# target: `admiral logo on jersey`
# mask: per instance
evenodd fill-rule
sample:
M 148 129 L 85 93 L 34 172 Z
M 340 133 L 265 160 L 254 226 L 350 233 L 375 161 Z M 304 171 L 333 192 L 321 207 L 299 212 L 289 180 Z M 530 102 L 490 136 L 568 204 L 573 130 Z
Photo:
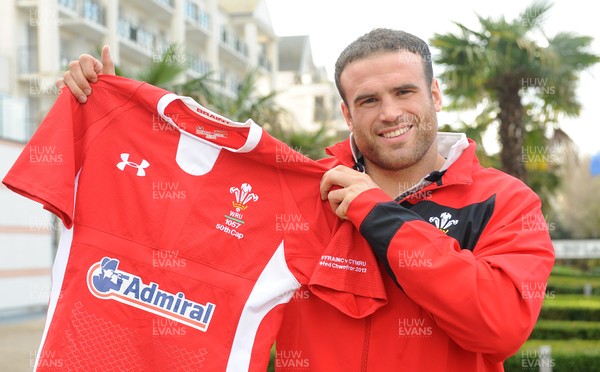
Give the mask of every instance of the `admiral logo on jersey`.
M 102 299 L 111 299 L 178 322 L 203 331 L 207 330 L 216 305 L 209 302 L 205 305 L 186 299 L 182 292 L 174 294 L 161 290 L 158 284 L 152 282 L 145 284 L 142 279 L 134 274 L 128 273 L 118 270 L 119 260 L 105 257 L 101 261 L 92 265 L 88 271 L 87 284 L 90 291 L 95 297 Z

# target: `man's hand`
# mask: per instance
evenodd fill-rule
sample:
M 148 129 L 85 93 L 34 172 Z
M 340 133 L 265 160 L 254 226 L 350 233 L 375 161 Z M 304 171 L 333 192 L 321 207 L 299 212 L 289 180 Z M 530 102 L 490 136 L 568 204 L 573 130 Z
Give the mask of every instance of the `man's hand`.
M 324 173 L 320 186 L 321 198 L 324 200 L 328 199 L 331 206 L 336 215 L 343 219 L 348 219 L 347 214 L 347 210 L 351 202 L 361 193 L 367 190 L 380 187 L 366 174 L 359 172 L 345 166 L 340 165 Z
M 89 54 L 81 54 L 78 60 L 71 61 L 69 64 L 69 70 L 64 73 L 63 78 L 57 80 L 56 87 L 60 90 L 66 86 L 70 89 L 71 93 L 77 98 L 80 103 L 85 103 L 92 90 L 91 89 L 89 82 L 96 83 L 99 74 L 115 75 L 115 71 L 114 64 L 110 55 L 108 46 L 104 46 L 101 55 L 101 61 L 99 61 Z

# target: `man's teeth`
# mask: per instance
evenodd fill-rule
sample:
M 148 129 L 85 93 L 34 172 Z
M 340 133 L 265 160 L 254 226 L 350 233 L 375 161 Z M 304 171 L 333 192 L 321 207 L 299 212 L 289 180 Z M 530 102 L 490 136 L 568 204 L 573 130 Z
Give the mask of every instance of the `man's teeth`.
M 407 132 L 410 128 L 411 127 L 403 127 L 394 131 L 385 133 L 384 132 L 383 137 L 387 138 L 391 138 L 399 136 Z

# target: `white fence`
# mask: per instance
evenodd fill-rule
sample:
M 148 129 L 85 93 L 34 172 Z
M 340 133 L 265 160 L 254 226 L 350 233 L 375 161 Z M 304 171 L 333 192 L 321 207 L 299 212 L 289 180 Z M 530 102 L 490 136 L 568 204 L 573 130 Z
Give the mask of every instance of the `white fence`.
M 600 240 L 596 239 L 597 240 L 553 240 L 553 244 L 557 260 L 558 259 L 583 259 L 600 258 Z

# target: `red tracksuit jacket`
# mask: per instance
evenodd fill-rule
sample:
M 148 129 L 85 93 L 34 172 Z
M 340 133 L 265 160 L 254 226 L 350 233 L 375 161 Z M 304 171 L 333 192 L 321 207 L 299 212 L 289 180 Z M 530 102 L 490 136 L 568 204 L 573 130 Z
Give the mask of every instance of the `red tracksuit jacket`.
M 348 216 L 369 242 L 380 263 L 388 298 L 388 304 L 367 318 L 353 319 L 344 315 L 306 290 L 301 289 L 286 309 L 283 325 L 278 337 L 276 366 L 279 371 L 444 371 L 503 371 L 502 361 L 516 352 L 528 337 L 538 317 L 544 297 L 547 280 L 554 262 L 554 253 L 539 199 L 523 182 L 497 170 L 481 167 L 475 155 L 475 143 L 469 139 L 468 146 L 444 173 L 434 172 L 427 178 L 433 182 L 419 191 L 395 201 L 378 189 L 363 192 L 349 205 Z M 355 164 L 348 140 L 327 149 L 333 157 L 322 161 L 332 166 L 340 163 L 351 167 Z

